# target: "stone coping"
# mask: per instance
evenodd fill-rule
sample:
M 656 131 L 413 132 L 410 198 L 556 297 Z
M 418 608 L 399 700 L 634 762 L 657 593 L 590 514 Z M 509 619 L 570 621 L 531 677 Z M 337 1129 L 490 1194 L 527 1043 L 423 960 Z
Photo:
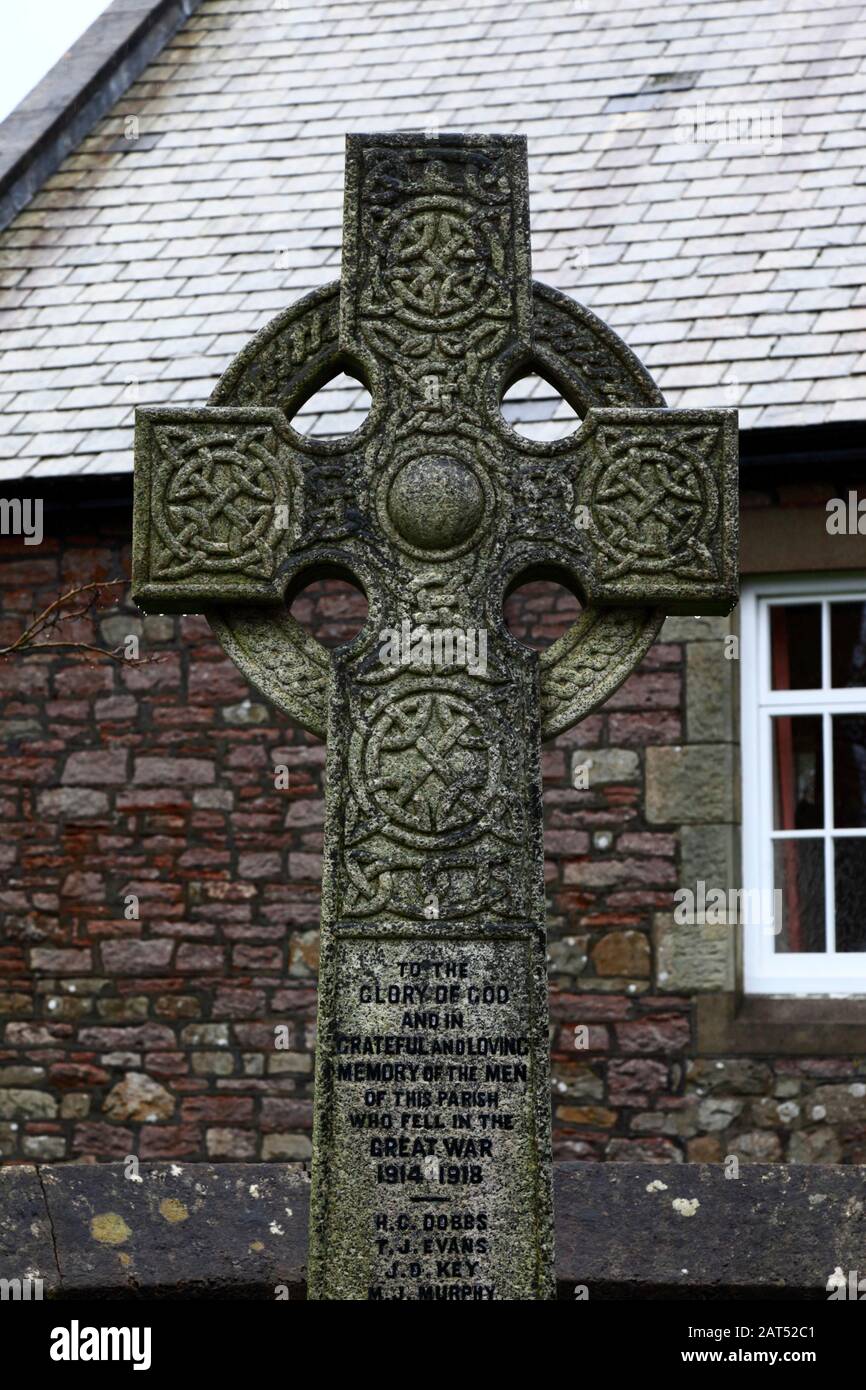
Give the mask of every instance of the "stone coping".
M 202 0 L 114 0 L 0 125 L 0 229 L 5 228 L 104 114 L 121 97 L 200 4 Z
M 60 1299 L 244 1299 L 305 1298 L 309 1178 L 302 1168 L 272 1164 L 140 1163 L 137 1176 L 127 1177 L 128 1163 L 10 1166 L 0 1169 L 0 1279 L 43 1278 L 45 1297 Z M 726 1178 L 723 1165 L 559 1163 L 555 1165 L 556 1267 L 560 1300 L 575 1300 L 575 1286 L 585 1285 L 590 1299 L 826 1299 L 828 1276 L 866 1268 L 866 1167 L 741 1165 L 738 1178 Z

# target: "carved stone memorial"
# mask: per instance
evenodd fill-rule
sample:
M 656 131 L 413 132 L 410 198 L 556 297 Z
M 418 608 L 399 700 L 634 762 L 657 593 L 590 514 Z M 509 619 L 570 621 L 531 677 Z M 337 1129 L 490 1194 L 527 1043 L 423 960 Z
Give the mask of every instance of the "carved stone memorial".
M 327 794 L 309 1290 L 314 1300 L 546 1300 L 554 1296 L 550 1153 L 550 1106 L 540 743 L 575 724 L 616 689 L 656 639 L 665 613 L 726 613 L 736 600 L 737 472 L 736 412 L 670 409 L 640 362 L 596 316 L 530 277 L 526 149 L 522 137 L 399 134 L 348 137 L 342 279 L 300 300 L 263 329 L 229 366 L 206 407 L 137 410 L 133 596 L 147 612 L 202 612 L 241 671 L 281 710 L 328 743 Z M 540 575 L 567 583 L 585 605 L 572 629 L 540 656 L 517 642 L 503 625 L 503 600 L 517 583 Z M 367 594 L 370 619 L 353 640 L 329 652 L 290 617 L 289 601 L 310 579 L 348 574 Z M 547 443 L 522 439 L 504 422 L 499 405 L 509 385 L 532 370 L 554 384 L 583 420 L 572 436 Z M 303 402 L 342 370 L 367 384 L 373 405 L 361 429 L 338 439 L 305 438 L 290 423 Z

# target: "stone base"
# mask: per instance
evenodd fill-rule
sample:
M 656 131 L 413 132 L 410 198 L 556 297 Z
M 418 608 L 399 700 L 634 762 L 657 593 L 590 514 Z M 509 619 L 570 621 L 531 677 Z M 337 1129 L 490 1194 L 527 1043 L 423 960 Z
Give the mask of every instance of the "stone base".
M 827 1299 L 827 1281 L 835 1273 L 861 1269 L 866 1233 L 866 1168 L 844 1166 L 741 1165 L 738 1178 L 728 1178 L 722 1165 L 686 1164 L 555 1164 L 556 1265 L 560 1299 L 574 1301 L 576 1286 L 585 1286 L 589 1299 Z M 24 1166 L 0 1168 L 0 1279 L 43 1278 L 46 1298 L 177 1299 L 305 1299 L 309 1181 L 303 1169 L 267 1164 L 141 1164 L 138 1179 L 125 1177 L 125 1164 Z

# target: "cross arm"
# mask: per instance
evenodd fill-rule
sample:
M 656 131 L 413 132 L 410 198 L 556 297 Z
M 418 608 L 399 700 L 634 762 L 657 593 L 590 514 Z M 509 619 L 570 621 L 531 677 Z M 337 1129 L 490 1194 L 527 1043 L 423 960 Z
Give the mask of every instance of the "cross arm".
M 223 407 L 175 408 L 139 407 L 136 413 L 132 598 L 147 612 L 192 612 L 227 603 L 274 606 L 282 603 L 284 584 L 280 575 L 299 529 L 302 497 L 302 474 L 283 411 L 270 407 Z
M 512 543 L 511 567 L 558 568 L 571 576 L 576 588 L 593 608 L 651 607 L 665 613 L 726 614 L 738 600 L 738 439 L 736 410 L 592 406 L 578 432 L 568 440 L 531 447 L 517 468 L 515 535 L 525 537 Z
M 700 409 L 592 408 L 575 443 L 575 523 L 588 539 L 586 586 L 595 604 L 652 604 L 668 611 L 696 614 L 728 613 L 737 601 L 738 547 L 738 467 L 737 414 L 736 410 Z

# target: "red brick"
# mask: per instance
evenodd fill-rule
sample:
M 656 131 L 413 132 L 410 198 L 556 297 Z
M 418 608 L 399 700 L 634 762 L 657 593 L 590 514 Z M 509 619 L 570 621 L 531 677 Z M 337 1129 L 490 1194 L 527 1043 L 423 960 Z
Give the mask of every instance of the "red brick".
M 181 1116 L 184 1121 L 195 1123 L 199 1122 L 217 1124 L 240 1124 L 252 1122 L 254 1101 L 247 1097 L 221 1097 L 196 1097 L 183 1100 L 181 1107 Z
M 177 971 L 190 972 L 213 973 L 223 971 L 225 962 L 225 950 L 221 947 L 184 943 L 178 947 L 176 965 Z
M 684 1015 L 660 1015 L 619 1023 L 615 1027 L 616 1038 L 624 1053 L 668 1053 L 681 1051 L 688 1047 L 690 1039 L 689 1018 Z

